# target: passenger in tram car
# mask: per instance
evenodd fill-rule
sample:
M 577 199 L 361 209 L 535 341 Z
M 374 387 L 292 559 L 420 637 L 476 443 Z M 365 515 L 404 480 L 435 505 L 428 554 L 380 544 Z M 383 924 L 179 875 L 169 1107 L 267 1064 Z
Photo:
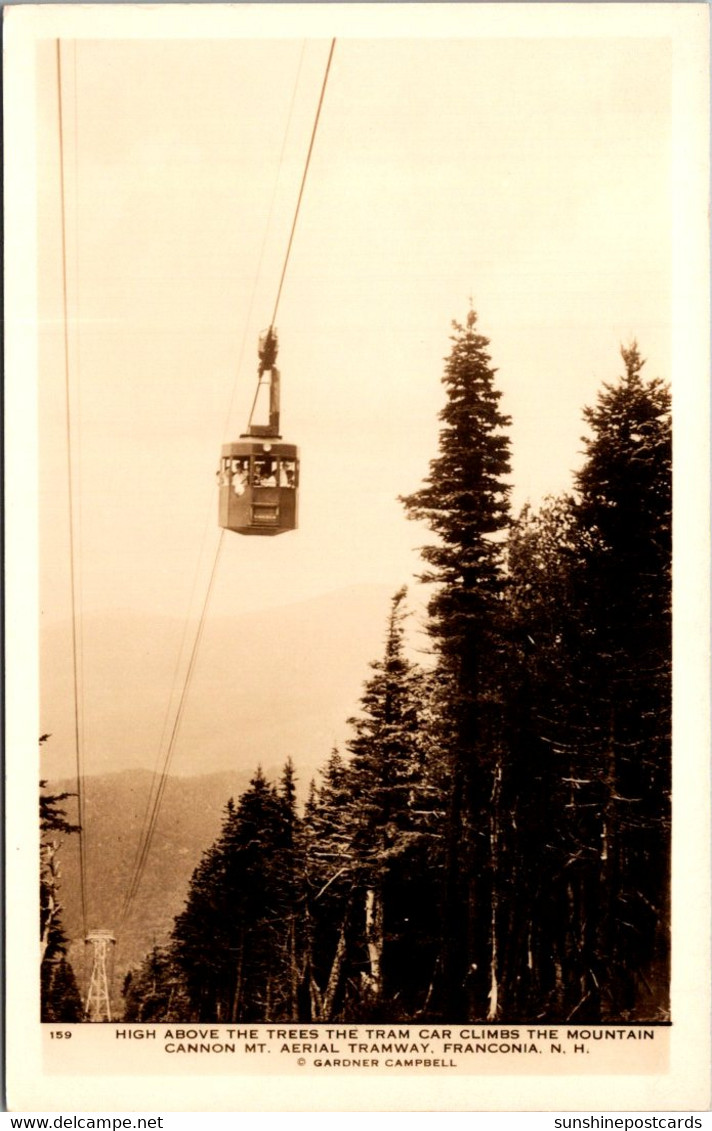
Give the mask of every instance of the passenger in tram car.
M 236 495 L 240 496 L 245 493 L 248 477 L 248 468 L 245 461 L 235 459 L 232 463 L 232 489 Z
M 295 466 L 293 461 L 282 460 L 280 464 L 280 486 L 290 488 L 294 488 L 295 484 Z
M 265 459 L 255 460 L 254 483 L 255 486 L 271 487 L 277 485 L 276 460 L 269 458 L 263 458 Z

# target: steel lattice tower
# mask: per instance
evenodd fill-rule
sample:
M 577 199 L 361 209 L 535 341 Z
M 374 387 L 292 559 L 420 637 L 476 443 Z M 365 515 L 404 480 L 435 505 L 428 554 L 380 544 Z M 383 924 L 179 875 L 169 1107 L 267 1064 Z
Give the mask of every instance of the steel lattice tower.
M 115 944 L 115 937 L 109 931 L 96 931 L 86 937 L 85 943 L 93 946 L 93 961 L 85 1008 L 85 1020 L 91 1022 L 111 1021 L 111 1011 L 107 970 L 107 955 L 109 951 L 109 944 Z

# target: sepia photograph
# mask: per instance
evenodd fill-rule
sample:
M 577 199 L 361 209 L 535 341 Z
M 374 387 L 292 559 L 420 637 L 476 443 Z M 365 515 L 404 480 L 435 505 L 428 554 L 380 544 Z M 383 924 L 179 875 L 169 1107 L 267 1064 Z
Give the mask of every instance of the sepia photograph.
M 689 691 L 704 685 L 707 353 L 683 219 L 705 243 L 706 162 L 691 207 L 679 209 L 693 163 L 680 165 L 680 40 L 705 71 L 705 5 L 422 5 L 435 34 L 384 5 L 381 23 L 360 27 L 348 4 L 234 13 L 221 28 L 188 5 L 184 32 L 139 5 L 98 15 L 58 7 L 14 55 L 32 97 L 30 156 L 15 162 L 33 191 L 26 198 L 33 366 L 19 380 L 11 348 L 7 426 L 29 436 L 15 501 L 31 500 L 29 556 L 8 578 L 36 613 L 23 630 L 37 677 L 28 679 L 28 706 L 10 711 L 30 748 L 7 747 L 23 814 L 39 788 L 39 824 L 23 830 L 23 867 L 36 870 L 39 903 L 22 914 L 25 961 L 40 941 L 30 1000 L 24 1000 L 49 1072 L 81 1073 L 89 1042 L 134 1072 L 629 1073 L 665 1077 L 671 1042 L 687 1025 L 691 986 L 678 977 L 681 912 L 698 958 L 705 953 L 708 846 L 700 838 L 709 750 L 704 714 L 676 699 L 683 629 L 701 634 L 686 650 Z M 697 529 L 679 569 L 680 541 Z M 684 727 L 701 724 L 693 751 Z

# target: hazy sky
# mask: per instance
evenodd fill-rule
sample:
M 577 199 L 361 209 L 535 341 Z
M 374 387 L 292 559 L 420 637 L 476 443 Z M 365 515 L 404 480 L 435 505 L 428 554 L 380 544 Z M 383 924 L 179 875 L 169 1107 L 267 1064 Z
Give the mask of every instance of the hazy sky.
M 472 298 L 512 418 L 514 505 L 566 488 L 579 461 L 582 406 L 620 372 L 619 344 L 637 335 L 651 375 L 668 376 L 670 361 L 670 53 L 667 39 L 550 39 L 338 40 L 279 314 L 283 436 L 302 449 L 300 530 L 271 540 L 227 535 L 211 614 L 255 609 L 366 581 L 397 587 L 417 571 L 422 532 L 406 519 L 396 497 L 417 487 L 436 451 L 442 358 L 449 352 L 450 320 L 464 320 Z M 243 430 L 254 390 L 257 335 L 270 319 L 329 46 L 328 40 L 66 40 L 61 43 L 69 331 L 80 583 L 84 611 L 131 608 L 185 616 L 197 567 L 199 596 L 217 538 L 215 472 L 220 444 Z M 68 604 L 63 325 L 56 47 L 46 40 L 38 54 L 40 211 L 42 607 L 46 620 L 67 616 Z
M 383 586 L 383 626 L 389 594 L 408 582 L 416 612 L 425 595 L 414 581 L 427 531 L 407 520 L 397 497 L 417 488 L 437 451 L 443 360 L 450 350 L 451 319 L 465 320 L 471 300 L 487 338 L 512 427 L 513 507 L 568 488 L 580 459 L 583 407 L 621 372 L 620 345 L 637 336 L 651 375 L 669 376 L 671 345 L 671 49 L 667 38 L 338 38 L 279 311 L 283 436 L 301 447 L 300 529 L 273 539 L 225 535 L 175 770 L 198 770 L 188 739 L 221 674 L 207 669 L 211 632 L 223 618 L 364 585 Z M 218 541 L 216 471 L 221 444 L 244 431 L 255 388 L 258 334 L 270 323 L 329 48 L 329 38 L 63 39 L 45 40 L 37 48 L 40 362 L 39 400 L 40 578 L 42 625 L 67 625 L 63 683 L 46 677 L 41 726 L 54 732 L 50 761 L 56 766 L 72 753 L 72 708 L 59 91 L 61 80 L 67 298 L 81 722 L 88 770 L 156 762 L 156 698 L 169 699 L 169 682 L 155 687 L 155 670 L 184 672 Z M 186 626 L 183 647 L 154 621 L 138 647 L 136 614 L 171 618 Z M 274 722 L 294 671 L 275 664 Z M 227 765 L 236 757 L 229 741 L 220 755 Z M 361 693 L 356 679 L 346 719 Z M 363 655 L 363 679 L 375 652 Z

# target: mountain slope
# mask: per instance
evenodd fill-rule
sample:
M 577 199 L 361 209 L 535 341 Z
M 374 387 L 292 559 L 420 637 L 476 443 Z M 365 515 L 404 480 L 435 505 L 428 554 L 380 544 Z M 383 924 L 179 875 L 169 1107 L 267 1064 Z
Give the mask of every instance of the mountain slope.
M 168 777 L 141 883 L 122 929 L 121 915 L 134 867 L 152 785 L 152 773 L 141 770 L 127 770 L 116 774 L 100 775 L 85 780 L 85 855 L 87 875 L 86 901 L 88 930 L 110 930 L 118 936 L 115 952 L 114 1009 L 120 1008 L 120 987 L 127 969 L 139 962 L 154 943 L 165 943 L 175 917 L 182 909 L 192 872 L 219 832 L 226 803 L 230 797 L 237 798 L 249 783 L 250 774 L 223 773 L 182 778 Z M 79 877 L 78 836 L 67 836 L 60 847 L 62 920 L 71 943 L 70 956 L 84 993 L 88 979 L 90 957 L 84 947 Z M 73 781 L 49 782 L 49 792 L 73 791 Z M 70 799 L 64 804 L 69 818 L 76 820 L 76 800 Z
M 172 758 L 152 848 L 131 914 L 119 935 L 115 956 L 114 994 L 118 993 L 124 975 L 154 944 L 164 942 L 182 906 L 193 869 L 217 835 L 226 801 L 244 790 L 258 764 L 275 781 L 287 757 L 293 758 L 301 796 L 335 743 L 343 744 L 372 661 L 381 655 L 391 592 L 384 586 L 359 586 L 298 604 L 207 622 Z M 184 626 L 176 620 L 136 614 L 84 616 L 81 628 L 80 702 L 85 774 L 85 838 L 88 874 L 87 928 L 117 931 L 155 768 L 162 769 L 193 632 L 189 625 L 183 668 L 177 663 Z M 42 773 L 54 791 L 74 790 L 74 732 L 71 641 L 69 625 L 57 625 L 42 632 L 41 729 L 52 737 L 42 748 Z M 89 947 L 84 947 L 78 876 L 77 837 L 68 837 L 62 847 L 64 923 L 72 944 L 70 956 L 84 990 L 89 976 Z

